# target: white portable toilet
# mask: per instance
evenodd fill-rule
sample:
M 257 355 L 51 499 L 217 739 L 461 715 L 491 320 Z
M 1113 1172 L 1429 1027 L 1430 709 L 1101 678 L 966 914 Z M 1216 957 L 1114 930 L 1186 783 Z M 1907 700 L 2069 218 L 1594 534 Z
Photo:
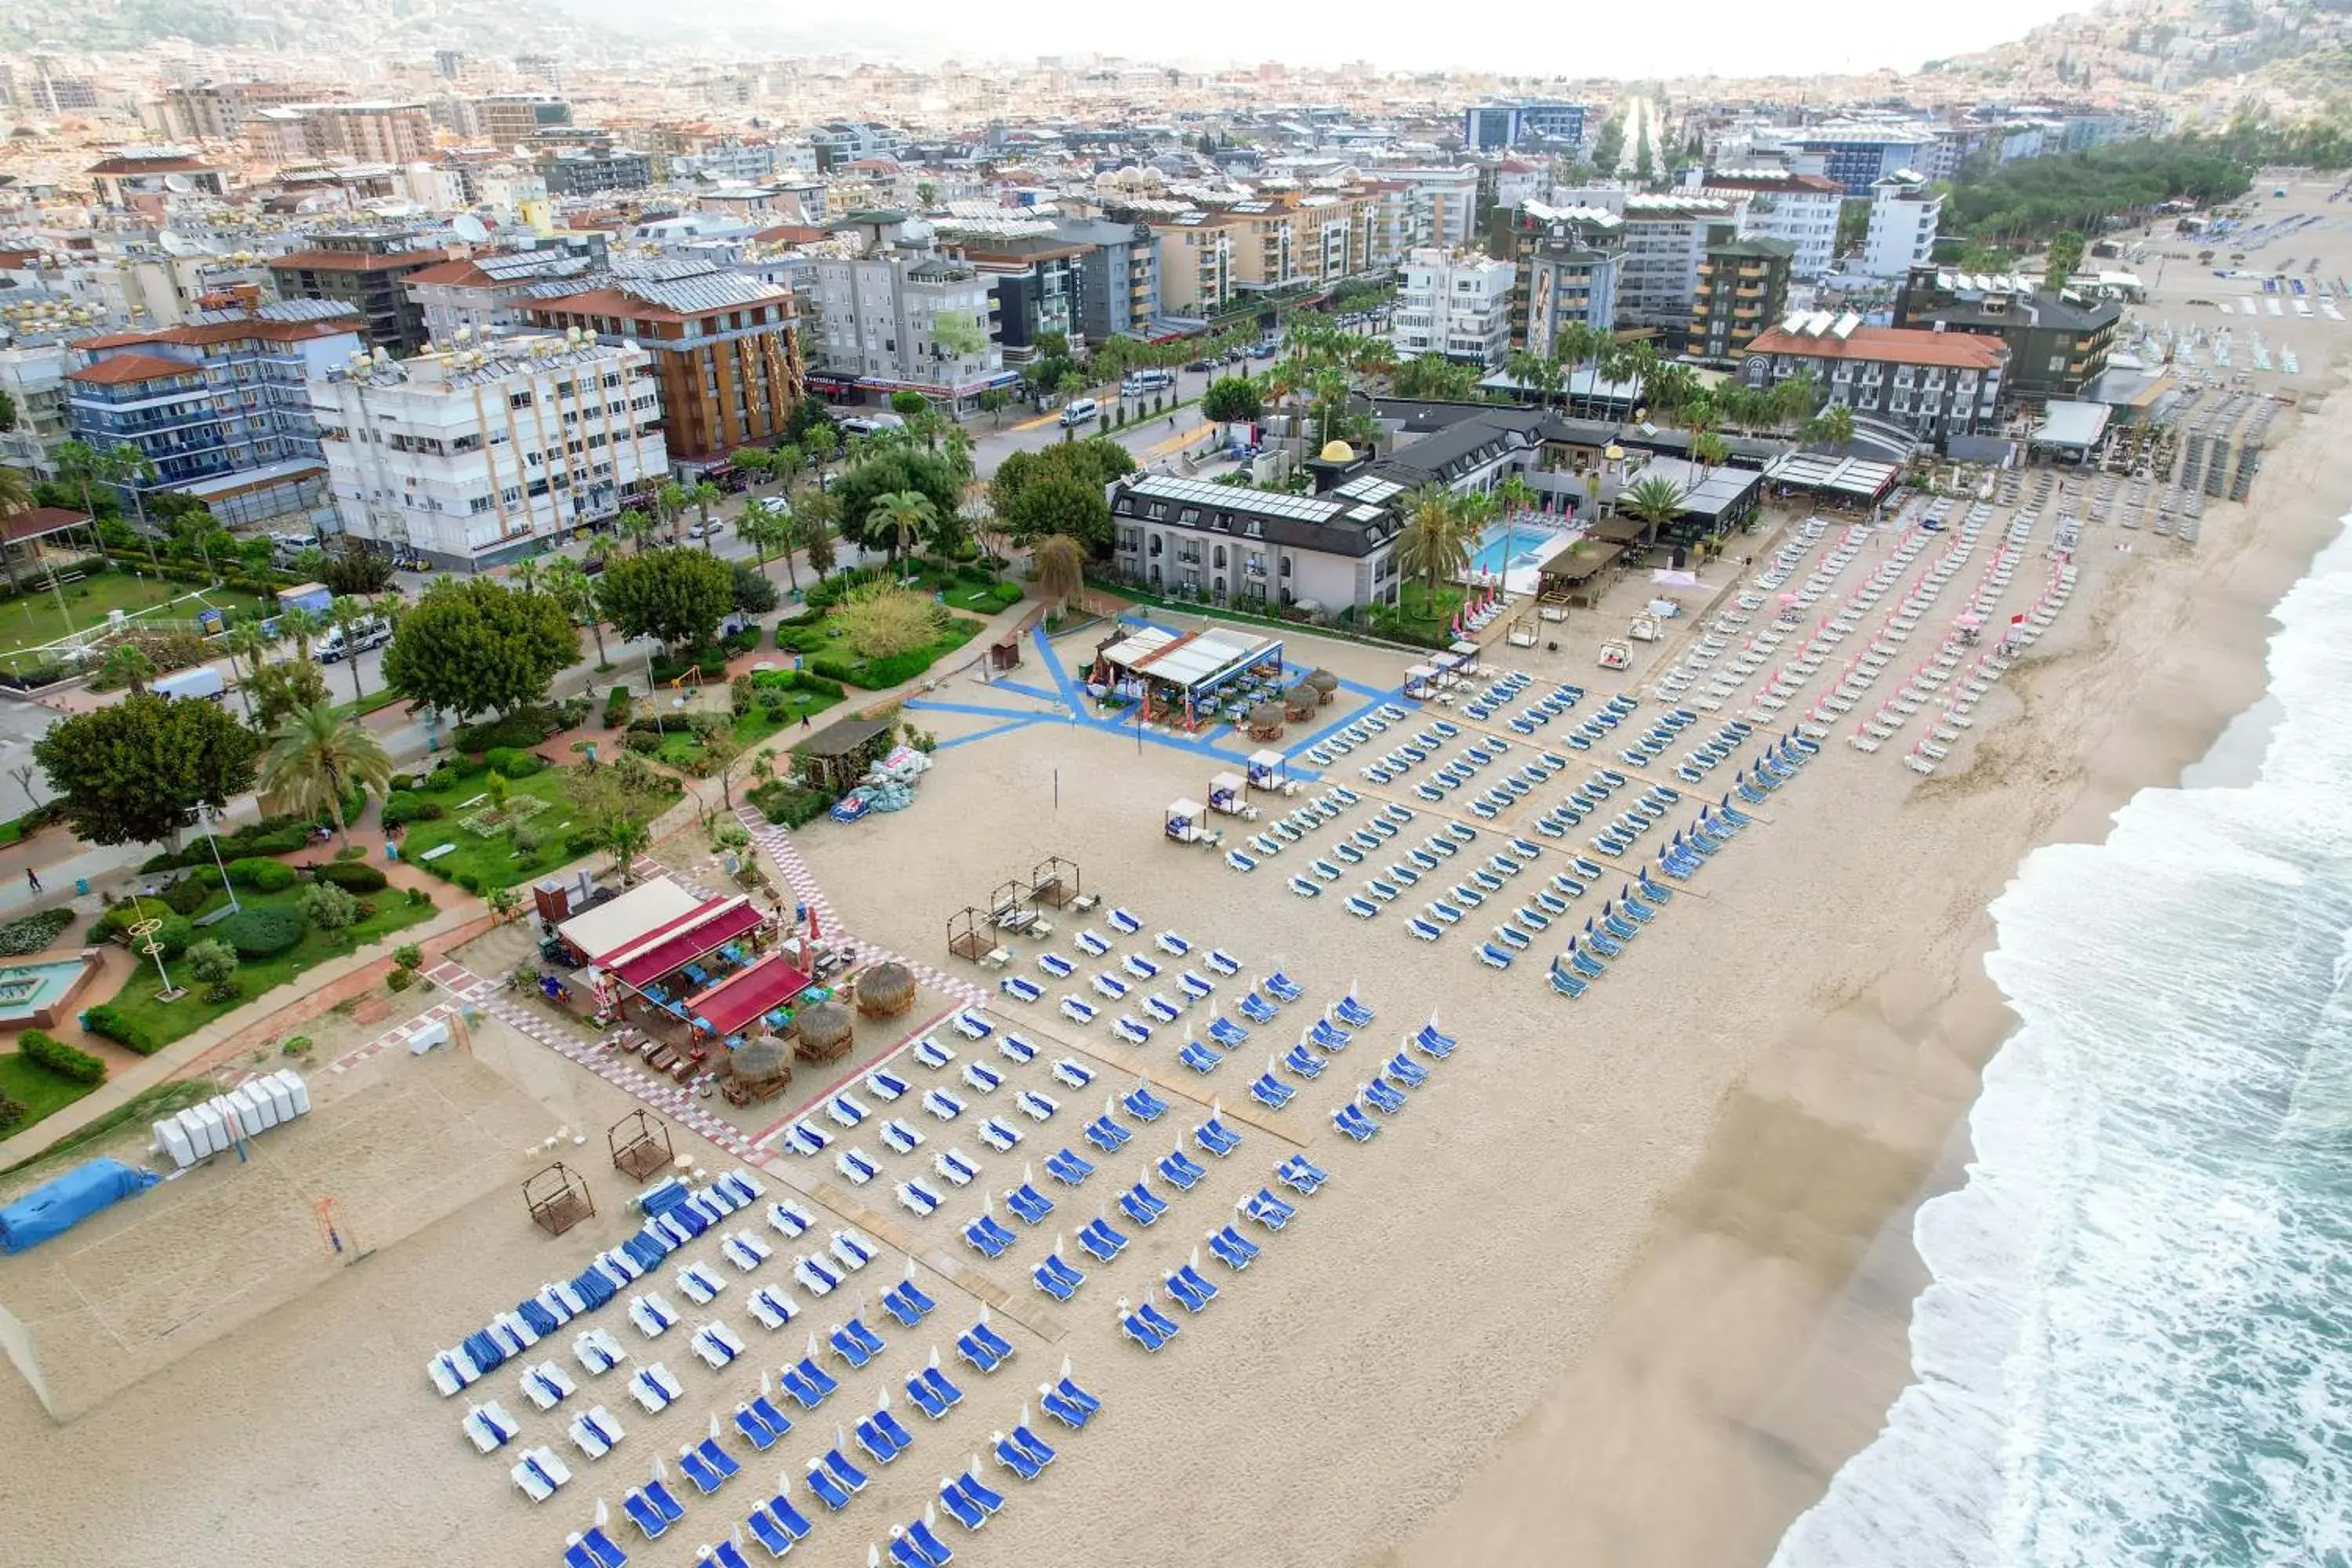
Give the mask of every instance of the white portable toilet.
M 182 1122 L 188 1131 L 192 1147 L 198 1159 L 205 1158 L 220 1152 L 223 1145 L 219 1138 L 218 1119 L 215 1116 L 208 1119 L 205 1106 L 190 1107 L 180 1114 Z
M 175 1168 L 184 1169 L 194 1163 L 195 1157 L 186 1129 L 174 1118 L 152 1124 L 156 1145 L 173 1163 Z
M 286 1086 L 291 1097 L 295 1115 L 308 1114 L 311 1107 L 307 1087 L 299 1074 L 293 1068 L 285 1068 L 276 1075 L 277 1079 Z
M 440 1019 L 417 1026 L 409 1037 L 408 1048 L 413 1055 L 422 1055 L 436 1047 L 447 1045 L 452 1037 L 446 1019 Z
M 257 1095 L 250 1085 L 239 1085 L 227 1097 L 235 1108 L 240 1125 L 248 1135 L 257 1134 L 274 1125 L 276 1119 L 266 1090 Z
M 273 1121 L 278 1123 L 290 1121 L 295 1113 L 292 1094 L 277 1073 L 256 1080 L 250 1087 L 260 1092 L 266 1092 L 270 1099 Z

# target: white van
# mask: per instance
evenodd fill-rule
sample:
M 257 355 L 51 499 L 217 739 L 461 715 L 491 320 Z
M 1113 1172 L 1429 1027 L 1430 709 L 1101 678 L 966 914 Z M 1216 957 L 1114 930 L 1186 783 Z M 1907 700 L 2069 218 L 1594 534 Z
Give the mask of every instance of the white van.
M 351 653 L 383 647 L 393 639 L 393 630 L 388 621 L 379 616 L 367 616 L 352 622 L 348 641 L 341 624 L 331 625 L 315 645 L 315 657 L 320 663 L 336 663 Z
M 837 426 L 844 435 L 873 435 L 887 431 L 902 430 L 905 426 L 905 420 L 896 413 L 878 412 L 874 414 L 852 416 L 837 420 Z
M 1123 381 L 1121 390 L 1123 396 L 1133 397 L 1147 395 L 1173 387 L 1177 382 L 1173 373 L 1161 369 L 1149 369 L 1130 372 Z
M 1089 398 L 1078 398 L 1070 403 L 1061 411 L 1060 423 L 1066 427 L 1074 427 L 1096 417 L 1098 412 L 1098 405 L 1096 400 Z
M 204 665 L 158 677 L 150 683 L 150 690 L 168 700 L 222 700 L 226 687 L 222 672 L 215 667 Z

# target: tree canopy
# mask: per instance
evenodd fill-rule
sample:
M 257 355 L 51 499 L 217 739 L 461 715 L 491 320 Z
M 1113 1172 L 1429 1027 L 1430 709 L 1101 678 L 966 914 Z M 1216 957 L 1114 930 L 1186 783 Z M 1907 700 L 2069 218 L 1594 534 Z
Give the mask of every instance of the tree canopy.
M 78 837 L 104 845 L 173 840 L 198 805 L 219 808 L 251 787 L 260 740 L 215 703 L 138 694 L 118 704 L 59 720 L 33 748 Z
M 1987 167 L 1972 159 L 1947 200 L 1942 229 L 1980 242 L 2047 238 L 2066 228 L 2096 234 L 2112 216 L 2184 196 L 2206 205 L 2235 199 L 2251 186 L 2248 170 L 2225 144 L 2183 137 L 2131 141 L 2056 156 L 2016 160 Z
M 579 658 L 578 633 L 563 605 L 550 595 L 517 591 L 485 577 L 460 581 L 443 577 L 405 615 L 383 658 L 383 672 L 388 686 L 444 713 L 461 718 L 486 711 L 504 713 L 544 700 L 552 676 Z
M 711 640 L 718 626 L 735 605 L 734 573 L 729 564 L 691 548 L 667 548 L 611 563 L 602 576 L 598 595 L 605 615 L 626 637 L 652 636 L 669 648 L 699 647 Z
M 1264 405 L 1255 384 L 1246 375 L 1231 375 L 1219 378 L 1209 384 L 1202 400 L 1202 414 L 1205 418 L 1220 423 L 1253 422 L 1260 418 Z
M 890 529 L 876 524 L 876 503 L 886 495 L 912 492 L 925 497 L 938 512 L 953 513 L 961 501 L 961 480 L 950 458 L 908 444 L 894 443 L 871 452 L 844 472 L 831 492 L 840 503 L 839 531 L 843 538 L 862 547 L 888 548 Z

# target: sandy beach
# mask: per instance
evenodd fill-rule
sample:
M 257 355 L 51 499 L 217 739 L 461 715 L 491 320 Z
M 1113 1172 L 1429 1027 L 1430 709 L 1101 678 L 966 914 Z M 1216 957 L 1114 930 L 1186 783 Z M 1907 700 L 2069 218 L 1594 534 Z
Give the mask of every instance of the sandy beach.
M 1475 942 L 1584 840 L 1538 838 L 1538 862 L 1436 944 L 1408 939 L 1403 916 L 1526 827 L 1536 804 L 1478 825 L 1477 848 L 1368 921 L 1349 917 L 1340 896 L 1457 810 L 1361 783 L 1359 754 L 1328 773 L 1367 797 L 1311 847 L 1403 798 L 1415 824 L 1316 900 L 1285 889 L 1316 849 L 1297 846 L 1247 874 L 1160 837 L 1160 810 L 1225 764 L 1196 751 L 1066 721 L 1034 666 L 992 689 L 959 679 L 935 699 L 1034 715 L 910 712 L 947 742 L 908 812 L 790 836 L 782 880 L 812 879 L 841 927 L 942 973 L 916 1018 L 996 976 L 945 954 L 950 917 L 1055 855 L 1145 924 L 1116 950 L 1143 954 L 1161 929 L 1239 955 L 1244 981 L 1282 967 L 1307 994 L 1210 1075 L 1178 1066 L 1176 1049 L 1240 984 L 1139 1046 L 995 995 L 986 1017 L 1040 1047 L 1028 1066 L 940 1027 L 956 1065 L 908 1072 L 971 1103 L 948 1123 L 895 1105 L 929 1141 L 863 1189 L 769 1139 L 750 1166 L 768 1189 L 881 1242 L 877 1262 L 773 1335 L 749 1320 L 740 1280 L 705 1310 L 751 1341 L 749 1359 L 712 1373 L 673 1334 L 648 1343 L 605 1310 L 639 1363 L 665 1361 L 688 1397 L 648 1416 L 608 1377 L 551 1415 L 528 1411 L 507 1368 L 482 1384 L 571 1463 L 573 1480 L 550 1503 L 528 1505 L 424 1377 L 428 1356 L 630 1231 L 629 1183 L 584 1152 L 599 1215 L 562 1239 L 531 1231 L 512 1192 L 557 1127 L 600 1129 L 634 1102 L 492 1016 L 465 1056 L 381 1057 L 364 1070 L 472 1128 L 448 1142 L 483 1192 L 62 1426 L 13 1377 L 0 1378 L 0 1447 L 16 1458 L 11 1535 L 28 1562 L 555 1564 L 600 1498 L 612 1504 L 676 1452 L 853 1311 L 885 1332 L 887 1352 L 730 1486 L 656 1543 L 614 1525 L 635 1564 L 686 1568 L 789 1473 L 817 1563 L 855 1568 L 1024 1409 L 1061 1456 L 1034 1485 L 987 1468 L 1010 1506 L 978 1536 L 941 1528 L 971 1563 L 1759 1564 L 1908 1381 L 1909 1213 L 1967 1158 L 1958 1129 L 2009 1020 L 1982 971 L 1987 902 L 2033 844 L 2093 837 L 2133 789 L 2175 777 L 2262 689 L 2266 615 L 2352 503 L 2352 404 L 2332 393 L 2352 331 L 2337 321 L 2263 321 L 2304 355 L 2249 506 L 2209 503 L 2195 547 L 2102 524 L 2084 528 L 2073 602 L 1990 692 L 1932 778 L 1901 766 L 1904 740 L 1866 756 L 1832 739 L 1576 1003 L 1546 988 L 1542 945 L 1500 973 L 1474 962 Z M 1332 1173 L 1245 1274 L 1202 1260 L 1221 1296 L 1157 1356 L 1121 1337 L 1113 1302 L 1145 1298 L 1295 1152 Z M 1584 617 L 1559 650 L 1493 647 L 1489 662 L 1593 693 L 1510 755 L 1516 765 L 1619 688 L 1646 693 L 1683 645 L 1662 645 L 1623 679 L 1593 668 L 1600 617 Z M 797 1477 L 886 1392 L 917 1443 L 836 1517 L 824 1514 Z M 1329 1117 L 1433 1010 L 1463 1046 L 1366 1145 L 1339 1137 Z M 1251 1103 L 1248 1082 L 1342 994 L 1376 1009 L 1379 1021 L 1281 1111 Z M 1394 651 L 1297 637 L 1291 653 L 1349 681 L 1332 716 L 1375 708 L 1410 661 Z M 955 1233 L 1031 1171 L 1057 1210 L 992 1262 Z M 1129 1245 L 1109 1264 L 1062 1248 L 1089 1277 L 1070 1304 L 1049 1301 L 1028 1278 L 1047 1249 L 1106 1210 Z M 1208 1173 L 1149 1229 L 1108 1205 L 1180 1144 Z M 1171 1109 L 1102 1155 L 1078 1131 L 1144 1068 Z M 982 1176 L 918 1221 L 887 1192 L 951 1145 L 975 1156 Z M 1045 1422 L 1034 1394 L 1066 1358 L 1105 1408 L 1080 1434 Z M 919 1420 L 901 1390 L 936 1345 L 966 1398 L 941 1421 Z M 2014 516 L 2002 506 L 1904 660 L 1924 658 Z M 2053 503 L 2029 531 L 1999 617 L 2032 601 L 2052 569 Z M 958 1363 L 952 1341 L 989 1304 L 1017 1358 L 992 1377 Z M 629 1436 L 593 1466 L 560 1435 L 571 1412 L 606 1404 Z M 911 1258 L 938 1313 L 902 1330 L 873 1306 Z M 2180 321 L 2221 282 L 2179 265 L 2145 312 Z M 1012 943 L 1017 973 L 1104 919 L 1058 912 L 1052 939 Z M 1894 543 L 1886 530 L 1837 574 L 1823 606 L 1845 596 Z M 1216 1102 L 1243 1145 L 1220 1161 L 1191 1142 Z M 1066 1145 L 1099 1165 L 1081 1188 L 1049 1184 L 1042 1166 Z M 1616 754 L 1591 751 L 1530 798 L 1546 805 Z M 134 1223 L 116 1212 L 52 1246 L 100 1248 Z M 1025 1136 L 1011 1154 L 988 1149 L 975 1123 L 995 1112 Z M 677 1146 L 714 1173 L 740 1162 L 677 1126 Z M 1659 842 L 1654 835 L 1570 917 L 1579 923 Z M 1024 1089 L 1058 1102 L 1042 1123 L 1007 1109 Z M 999 1089 L 963 1088 L 967 1062 L 1002 1073 Z M 1706 574 L 1710 593 L 1754 574 L 1727 562 Z M 1084 1091 L 1050 1074 L 1058 1058 L 1093 1076 Z M 1746 694 L 1696 724 L 1694 741 L 1743 708 Z M 1092 651 L 1084 633 L 1055 647 L 1066 665 Z

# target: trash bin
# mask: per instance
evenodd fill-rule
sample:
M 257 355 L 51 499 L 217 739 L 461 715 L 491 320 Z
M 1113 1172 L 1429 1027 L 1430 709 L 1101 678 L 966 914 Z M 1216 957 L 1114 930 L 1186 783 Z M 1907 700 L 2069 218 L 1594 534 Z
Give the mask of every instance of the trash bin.
M 87 878 L 77 878 L 75 883 L 76 896 L 88 896 L 90 891 L 90 885 Z
M 387 861 L 396 862 L 401 858 L 398 843 L 388 840 L 384 847 Z

